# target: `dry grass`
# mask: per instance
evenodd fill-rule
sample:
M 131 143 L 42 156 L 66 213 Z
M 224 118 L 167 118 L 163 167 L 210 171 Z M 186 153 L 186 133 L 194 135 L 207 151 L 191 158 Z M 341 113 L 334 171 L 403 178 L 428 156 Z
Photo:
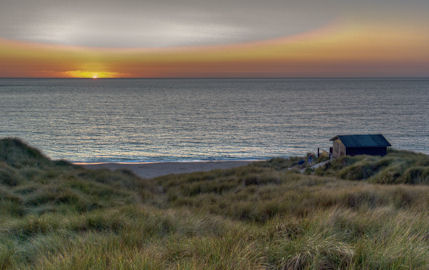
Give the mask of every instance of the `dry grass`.
M 400 155 L 381 158 L 359 157 L 354 160 L 346 159 L 315 172 L 326 176 L 303 175 L 286 169 L 300 159 L 283 160 L 279 159 L 234 169 L 162 177 L 144 182 L 128 172 L 90 171 L 62 162 L 53 162 L 20 141 L 0 139 L 0 150 L 6 152 L 0 155 L 0 269 L 429 269 L 429 185 L 395 185 L 375 184 L 381 173 L 400 164 L 409 164 L 410 168 L 400 168 L 398 179 L 415 179 L 411 181 L 396 181 L 407 183 L 426 183 L 414 180 L 422 175 L 411 168 L 426 167 L 426 155 L 401 161 Z M 339 175 L 353 176 L 358 174 L 369 176 L 358 181 L 340 180 Z M 378 173 L 372 175 L 368 166 Z
M 405 183 L 408 184 L 429 184 L 429 157 L 423 154 L 405 151 L 390 150 L 386 156 L 382 157 L 367 156 L 345 157 L 340 158 L 322 167 L 317 169 L 315 173 L 322 176 L 327 175 L 335 176 L 342 179 L 357 180 L 367 180 L 374 183 L 393 184 Z

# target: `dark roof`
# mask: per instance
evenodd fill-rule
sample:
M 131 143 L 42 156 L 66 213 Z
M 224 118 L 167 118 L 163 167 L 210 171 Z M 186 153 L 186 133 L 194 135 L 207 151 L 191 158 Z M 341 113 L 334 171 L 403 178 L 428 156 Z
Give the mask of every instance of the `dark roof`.
M 338 135 L 330 139 L 332 141 L 338 139 L 347 147 L 384 147 L 391 146 L 391 145 L 382 134 L 367 134 L 363 135 Z

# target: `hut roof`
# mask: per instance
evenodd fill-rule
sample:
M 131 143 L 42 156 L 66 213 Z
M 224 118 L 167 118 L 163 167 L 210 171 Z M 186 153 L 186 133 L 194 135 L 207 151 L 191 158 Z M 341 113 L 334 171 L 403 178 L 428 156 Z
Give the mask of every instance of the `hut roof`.
M 337 140 L 335 139 L 340 139 L 343 144 L 347 147 L 383 147 L 392 146 L 382 134 L 364 134 L 362 135 L 338 135 L 330 139 L 332 141 Z

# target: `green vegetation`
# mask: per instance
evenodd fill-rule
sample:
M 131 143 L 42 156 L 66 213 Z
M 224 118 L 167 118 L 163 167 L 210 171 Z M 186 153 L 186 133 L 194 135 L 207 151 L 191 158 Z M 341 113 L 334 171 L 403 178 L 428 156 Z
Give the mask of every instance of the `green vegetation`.
M 395 184 L 403 183 L 406 184 L 429 184 L 429 156 L 418 153 L 403 151 L 392 150 L 384 157 L 365 156 L 343 157 L 322 167 L 317 169 L 315 173 L 322 176 L 335 176 L 342 179 L 357 180 L 367 180 L 372 183 Z
M 234 169 L 160 177 L 156 179 L 142 180 L 127 171 L 87 170 L 63 161 L 51 161 L 36 150 L 15 139 L 0 140 L 0 269 L 412 269 L 429 269 L 429 189 L 427 171 L 429 165 L 427 155 L 395 151 L 384 157 L 357 157 L 340 159 L 319 169 L 306 171 L 309 175 L 298 173 L 298 158 L 272 160 Z M 288 170 L 295 165 L 297 170 Z

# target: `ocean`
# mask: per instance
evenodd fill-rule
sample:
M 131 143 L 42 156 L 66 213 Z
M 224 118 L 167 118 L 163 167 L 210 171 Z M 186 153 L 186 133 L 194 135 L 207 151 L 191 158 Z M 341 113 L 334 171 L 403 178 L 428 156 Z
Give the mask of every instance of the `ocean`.
M 0 137 L 18 137 L 38 148 L 53 159 L 65 159 L 76 162 L 148 162 L 210 160 L 247 160 L 294 156 L 320 150 L 328 150 L 331 143 L 329 139 L 339 134 L 383 133 L 394 148 L 429 153 L 429 79 L 399 79 L 96 79 L 0 79 Z

